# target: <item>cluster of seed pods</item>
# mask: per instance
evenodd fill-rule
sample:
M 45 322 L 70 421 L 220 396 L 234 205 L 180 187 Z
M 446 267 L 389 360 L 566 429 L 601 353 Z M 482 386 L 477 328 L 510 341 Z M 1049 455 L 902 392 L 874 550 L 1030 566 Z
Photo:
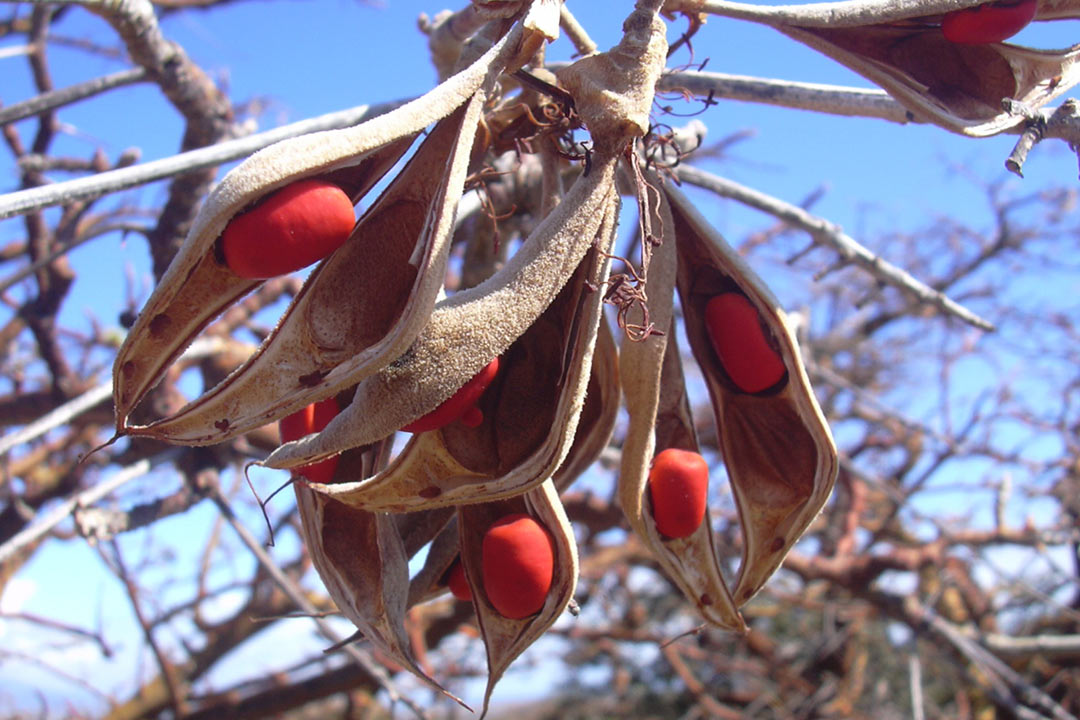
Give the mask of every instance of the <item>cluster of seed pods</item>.
M 817 515 L 831 491 L 837 470 L 836 449 L 808 381 L 795 337 L 775 297 L 678 190 L 640 162 L 637 143 L 649 130 L 654 88 L 665 64 L 666 42 L 657 2 L 639 1 L 616 48 L 582 58 L 549 79 L 560 87 L 553 98 L 515 84 L 514 74 L 559 32 L 559 1 L 477 3 L 486 25 L 453 53 L 441 53 L 443 83 L 422 98 L 355 127 L 283 141 L 249 158 L 226 176 L 206 201 L 184 245 L 141 313 L 117 357 L 113 378 L 118 435 L 144 436 L 186 446 L 220 443 L 278 421 L 283 443 L 263 464 L 292 471 L 304 537 L 315 566 L 339 609 L 382 654 L 442 690 L 417 664 L 403 626 L 408 607 L 446 593 L 473 606 L 488 656 L 489 682 L 483 705 L 509 664 L 560 617 L 574 596 L 578 562 L 573 532 L 558 497 L 606 447 L 622 401 L 630 418 L 622 448 L 617 497 L 629 524 L 708 623 L 736 631 L 746 630 L 740 609 L 762 586 Z M 442 297 L 458 202 L 467 183 L 502 148 L 530 148 L 534 142 L 544 171 L 535 227 L 509 259 L 483 282 Z M 172 415 L 133 425 L 131 415 L 200 330 L 263 279 L 315 265 L 300 291 L 258 350 L 221 383 Z M 916 38 L 970 52 L 1012 53 L 999 43 L 1039 13 L 1034 0 L 1021 0 L 931 17 L 895 18 L 857 27 L 771 22 L 860 70 L 865 59 L 901 70 L 882 85 L 891 91 L 902 73 L 924 80 L 904 47 Z M 620 173 L 636 182 L 643 223 L 653 228 L 645 307 L 659 334 L 615 340 L 602 314 L 620 202 L 615 180 Z M 677 292 L 690 352 L 705 378 L 715 419 L 719 452 L 738 508 L 743 556 L 735 574 L 724 562 L 709 519 L 709 472 L 690 412 L 672 306 Z M 523 121 L 562 101 L 566 124 L 581 123 L 591 136 L 591 147 L 570 188 L 563 190 L 567 152 L 542 134 L 566 129 Z M 921 101 L 939 108 L 939 122 L 984 132 L 998 120 L 945 103 L 925 83 Z M 353 208 L 405 156 L 409 159 L 358 218 Z M 408 558 L 427 547 L 423 569 L 409 577 Z M 1054 59 L 1007 55 L 1046 69 Z M 412 434 L 397 455 L 391 451 L 398 431 Z

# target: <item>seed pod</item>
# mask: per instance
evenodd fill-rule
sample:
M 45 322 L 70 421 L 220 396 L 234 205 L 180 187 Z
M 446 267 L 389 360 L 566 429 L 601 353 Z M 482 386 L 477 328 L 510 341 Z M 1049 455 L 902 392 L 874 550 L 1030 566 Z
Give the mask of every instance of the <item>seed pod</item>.
M 131 427 L 127 432 L 184 444 L 217 443 L 257 427 L 313 399 L 334 393 L 377 371 L 405 350 L 422 327 L 444 277 L 456 197 L 460 194 L 484 95 L 479 91 L 469 102 L 436 125 L 407 164 L 357 224 L 351 241 L 313 271 L 277 325 L 253 356 L 223 382 L 175 414 L 144 427 Z
M 500 518 L 490 525 L 484 536 L 482 547 L 482 577 L 485 595 L 497 612 L 507 619 L 522 619 L 535 614 L 543 608 L 550 590 L 554 563 L 554 548 L 550 533 L 532 517 L 523 513 L 515 513 Z
M 648 484 L 653 516 L 660 534 L 671 539 L 685 538 L 693 534 L 702 523 L 706 515 L 709 467 L 700 453 L 674 448 L 669 448 L 656 455 L 648 476 Z
M 710 522 L 699 522 L 690 534 L 677 539 L 664 538 L 658 529 L 653 504 L 646 501 L 648 466 L 656 448 L 663 450 L 673 447 L 695 452 L 698 446 L 689 411 L 674 330 L 673 294 L 675 282 L 677 240 L 674 222 L 666 199 L 661 199 L 659 207 L 648 210 L 649 217 L 657 216 L 662 243 L 654 248 L 648 269 L 648 311 L 650 321 L 665 331 L 663 335 L 651 335 L 641 342 L 623 341 L 620 353 L 620 375 L 629 421 L 622 451 L 618 488 L 619 503 L 632 529 L 655 556 L 665 571 L 695 606 L 708 623 L 737 632 L 745 632 L 746 626 L 733 601 L 720 569 Z M 650 185 L 659 186 L 660 182 L 654 174 L 645 174 Z M 703 503 L 703 517 L 708 517 L 707 505 Z
M 421 669 L 414 659 L 404 625 L 408 584 L 408 558 L 393 515 L 370 513 L 343 505 L 314 492 L 303 483 L 294 483 L 303 536 L 313 563 L 339 610 L 352 621 L 372 644 L 395 663 L 408 670 L 432 687 L 458 702 L 465 704 L 444 689 Z M 388 448 L 380 445 L 352 450 L 347 456 L 351 463 L 362 457 L 360 473 L 373 471 Z
M 733 597 L 740 606 L 747 602 L 761 587 L 821 509 L 831 491 L 838 468 L 837 454 L 830 432 L 811 389 L 795 339 L 775 298 L 746 264 L 702 218 L 681 192 L 666 185 L 664 191 L 670 200 L 678 242 L 679 265 L 677 282 L 690 347 L 701 369 L 710 394 L 723 457 L 737 502 L 744 538 L 743 560 Z M 722 367 L 709 339 L 706 327 L 706 307 L 713 297 L 736 292 L 752 303 L 760 319 L 768 345 L 777 351 L 787 372 L 783 380 L 766 392 L 750 395 L 736 385 Z
M 478 402 L 483 420 L 476 428 L 457 423 L 415 435 L 384 472 L 356 483 L 340 483 L 318 490 L 346 503 L 370 510 L 401 512 L 485 501 L 520 494 L 552 476 L 570 449 L 583 405 L 591 367 L 591 358 L 600 318 L 603 294 L 586 289 L 603 283 L 609 262 L 592 250 L 560 294 L 518 340 L 503 352 L 497 377 Z
M 129 414 L 175 360 L 213 318 L 253 288 L 258 281 L 240 277 L 219 262 L 213 250 L 217 239 L 233 217 L 276 189 L 305 178 L 332 177 L 335 183 L 348 187 L 353 201 L 359 200 L 405 152 L 418 132 L 449 115 L 468 101 L 486 81 L 490 82 L 502 69 L 506 58 L 516 52 L 523 33 L 516 28 L 478 61 L 422 97 L 391 112 L 351 128 L 310 134 L 277 143 L 253 155 L 227 174 L 208 197 L 181 248 L 132 327 L 115 360 L 113 375 L 117 433 L 124 434 Z M 335 392 L 331 388 L 317 397 L 304 397 L 258 424 L 269 422 Z
M 550 590 L 546 594 L 542 607 L 535 613 L 519 619 L 509 618 L 499 612 L 488 597 L 484 583 L 473 582 L 473 600 L 481 633 L 487 650 L 489 677 L 483 705 L 485 714 L 494 687 L 510 664 L 557 620 L 572 598 L 576 585 L 578 566 L 575 538 L 553 485 L 548 481 L 521 496 L 507 500 L 463 506 L 458 511 L 461 557 L 469 578 L 479 578 L 483 572 L 484 538 L 488 528 L 498 520 L 512 514 L 525 514 L 546 529 L 552 542 L 553 560 Z
M 234 217 L 226 227 L 221 236 L 221 250 L 227 267 L 242 278 L 266 279 L 298 270 L 324 258 L 343 244 L 352 230 L 355 220 L 352 202 L 342 189 L 335 184 L 321 180 L 309 179 L 295 182 L 267 196 L 257 206 Z
M 1003 110 L 1001 99 L 1010 98 L 1036 110 L 1066 92 L 1080 80 L 1080 44 L 1063 50 L 1042 51 L 1005 44 L 977 45 L 951 43 L 939 26 L 943 15 L 928 15 L 927 3 L 889 3 L 872 1 L 829 2 L 771 7 L 733 2 L 713 4 L 709 12 L 768 24 L 819 51 L 881 86 L 921 121 L 934 123 L 951 131 L 974 137 L 996 135 L 1024 122 L 1024 115 Z M 1070 0 L 1044 0 L 1035 3 L 1033 20 L 1080 18 L 1080 4 Z M 990 7 L 993 12 L 1004 12 L 1003 8 Z
M 336 398 L 332 397 L 310 405 L 282 419 L 278 424 L 282 442 L 289 442 L 322 430 L 339 411 Z M 337 456 L 299 468 L 295 471 L 311 482 L 320 483 L 327 483 L 331 481 L 338 463 Z
M 962 44 L 986 44 L 1002 42 L 1016 34 L 1029 24 L 1035 16 L 1038 4 L 1038 0 L 1000 0 L 946 13 L 942 20 L 942 32 L 945 38 L 951 42 Z

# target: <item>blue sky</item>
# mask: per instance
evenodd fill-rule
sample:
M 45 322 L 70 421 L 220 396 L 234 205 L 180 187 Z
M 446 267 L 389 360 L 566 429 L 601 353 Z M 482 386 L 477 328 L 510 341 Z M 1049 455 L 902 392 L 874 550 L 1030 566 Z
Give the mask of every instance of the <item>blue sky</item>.
M 857 238 L 926 227 L 947 214 L 987 228 L 992 222 L 980 184 L 1004 180 L 1019 193 L 1076 181 L 1076 157 L 1060 142 L 1042 144 L 1031 154 L 1024 181 L 1008 177 L 1002 165 L 1014 142 L 1012 135 L 973 141 L 930 126 L 897 126 L 880 121 L 842 118 L 724 101 L 703 116 L 713 141 L 750 127 L 757 135 L 733 148 L 725 162 L 706 165 L 739 181 L 796 203 L 823 185 L 828 191 L 813 211 L 843 226 Z M 379 5 L 327 0 L 319 2 L 237 2 L 220 9 L 172 14 L 161 22 L 165 35 L 181 44 L 198 64 L 227 89 L 234 102 L 258 101 L 264 110 L 256 118 L 261 129 L 360 104 L 420 95 L 435 83 L 424 38 L 415 27 L 417 14 L 442 10 L 442 6 L 415 2 L 389 2 Z M 97 555 L 82 544 L 51 541 L 4 595 L 7 611 L 17 606 L 91 628 L 101 622 L 111 637 L 127 637 L 114 670 L 128 683 L 137 661 L 128 604 L 117 584 L 105 580 Z M 61 111 L 66 134 L 56 147 L 84 158 L 100 145 L 112 160 L 127 147 L 140 147 L 144 161 L 175 153 L 182 128 L 180 118 L 149 83 L 120 90 Z M 711 18 L 695 39 L 696 61 L 709 59 L 708 70 L 777 78 L 870 87 L 861 77 L 773 31 L 747 23 Z M 90 314 L 113 326 L 124 299 L 127 267 L 133 270 L 141 298 L 148 290 L 149 263 L 142 239 L 115 236 L 102 239 L 71 253 L 79 278 L 63 313 L 65 325 L 88 330 Z M 176 544 L 175 568 L 190 568 L 215 517 L 208 507 L 121 539 L 133 557 L 159 540 L 172 545 L 177 537 L 197 538 L 199 542 Z M 61 87 L 121 69 L 126 64 L 62 47 L 50 48 L 54 84 Z M 602 49 L 615 43 L 630 2 L 574 2 L 571 7 Z M 757 213 L 722 203 L 711 203 L 705 213 L 721 231 L 735 237 L 772 222 Z M 8 105 L 33 95 L 24 59 L 0 58 L 0 100 Z M 1040 47 L 1062 47 L 1080 37 L 1080 22 L 1060 22 L 1032 27 L 1016 40 Z M 61 35 L 113 41 L 102 20 L 76 8 L 54 30 Z M 124 494 L 127 503 L 164 495 L 175 479 L 155 473 Z M 156 206 L 165 196 L 159 184 L 127 192 L 105 202 Z M 33 686 L 44 676 L 0 665 L 0 685 Z M 0 155 L 0 192 L 14 189 L 18 180 L 9 155 Z M 0 620 L 0 643 L 27 642 L 24 626 Z M 22 235 L 20 220 L 0 221 L 0 246 Z M 774 288 L 783 301 L 797 303 L 807 286 L 797 283 Z M 297 643 L 318 645 L 305 621 L 294 621 Z M 571 52 L 565 39 L 550 48 L 550 59 L 567 59 Z M 33 121 L 18 123 L 24 138 L 32 136 Z M 97 657 L 84 652 L 88 672 Z M 71 603 L 73 590 L 83 596 L 83 602 Z M 0 322 L 7 321 L 11 310 L 2 308 Z M 13 42 L 0 37 L 0 51 Z M 143 656 L 143 671 L 154 670 Z M 277 551 L 288 558 L 288 544 Z M 688 61 L 684 50 L 675 62 Z M 5 379 L 0 392 L 11 390 Z

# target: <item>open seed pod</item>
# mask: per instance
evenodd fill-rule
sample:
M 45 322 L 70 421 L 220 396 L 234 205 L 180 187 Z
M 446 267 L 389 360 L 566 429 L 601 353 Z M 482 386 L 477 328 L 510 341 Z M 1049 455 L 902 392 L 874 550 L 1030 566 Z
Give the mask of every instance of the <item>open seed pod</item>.
M 414 155 L 357 224 L 349 241 L 312 272 L 306 283 L 257 352 L 223 382 L 175 414 L 144 427 L 128 427 L 128 434 L 149 436 L 181 444 L 218 443 L 252 429 L 357 382 L 380 369 L 405 350 L 422 327 L 441 287 L 447 261 L 455 207 L 462 187 L 485 94 L 482 88 L 464 105 L 436 124 Z
M 609 246 L 603 227 L 613 227 L 613 209 L 617 204 L 614 183 L 614 165 L 633 138 L 642 137 L 648 130 L 654 88 L 664 65 L 667 47 L 664 24 L 649 11 L 635 8 L 624 24 L 625 36 L 613 50 L 588 56 L 560 71 L 559 79 L 566 84 L 596 144 L 588 171 L 574 183 L 561 204 L 549 213 L 502 269 L 479 286 L 460 292 L 437 305 L 430 320 L 411 348 L 391 365 L 359 384 L 353 405 L 318 434 L 284 445 L 264 462 L 270 467 L 285 468 L 308 463 L 377 440 L 435 409 L 520 336 L 548 306 L 588 248 L 598 240 L 601 247 Z
M 404 627 L 409 581 L 407 552 L 394 517 L 384 513 L 373 513 L 350 507 L 312 491 L 300 481 L 294 484 L 304 540 L 313 563 L 339 610 L 360 629 L 365 638 L 389 658 L 447 696 L 461 703 L 422 670 L 413 656 Z M 364 471 L 371 472 L 386 448 L 379 445 L 350 451 L 339 465 L 339 471 L 350 463 L 364 466 Z
M 870 26 L 861 28 L 783 28 L 784 33 L 826 54 L 878 84 L 919 118 L 958 133 L 978 137 L 994 135 L 1020 124 L 1025 118 L 1003 110 L 1002 99 L 1016 99 L 1031 108 L 1039 108 L 1064 93 L 1080 80 L 1080 44 L 1062 51 L 1044 51 L 1002 44 L 980 45 L 957 45 L 946 40 L 938 27 Z
M 354 203 L 396 162 L 418 132 L 466 104 L 484 84 L 493 82 L 522 42 L 522 31 L 515 28 L 475 63 L 417 100 L 352 128 L 321 132 L 285 140 L 256 153 L 226 175 L 205 202 L 184 243 L 137 319 L 115 359 L 113 378 L 117 432 L 123 434 L 130 413 L 201 330 L 216 315 L 260 282 L 235 275 L 217 259 L 214 245 L 232 218 L 275 190 L 302 178 L 343 177 L 343 168 L 356 168 L 347 176 Z M 456 190 L 450 192 L 451 202 L 456 202 Z M 320 397 L 326 397 L 334 391 L 328 388 Z
M 471 590 L 482 637 L 487 651 L 489 675 L 483 706 L 485 714 L 494 687 L 511 663 L 550 628 L 566 608 L 574 594 L 578 573 L 577 547 L 572 528 L 566 516 L 553 484 L 549 481 L 521 496 L 496 502 L 470 505 L 459 508 L 458 520 L 462 561 Z M 500 614 L 490 600 L 483 583 L 482 548 L 485 534 L 490 526 L 499 519 L 513 513 L 526 513 L 548 530 L 552 540 L 554 561 L 551 586 L 540 612 L 521 619 L 510 619 Z
M 687 11 L 697 7 L 709 12 L 767 24 L 833 58 L 882 87 L 909 110 L 914 117 L 965 135 L 980 137 L 997 134 L 1023 122 L 1023 117 L 1011 114 L 1002 108 L 1003 98 L 1018 100 L 1030 108 L 1041 107 L 1080 82 L 1080 44 L 1063 50 L 1036 50 L 1003 43 L 968 45 L 948 41 L 940 28 L 944 11 L 982 3 L 928 2 L 891 3 L 871 2 L 834 2 L 768 7 L 730 2 L 688 2 L 680 3 Z M 1075 0 L 1039 0 L 1033 20 L 1080 19 L 1080 3 Z
M 822 508 L 834 484 L 838 468 L 837 452 L 832 437 L 810 386 L 795 338 L 776 299 L 747 265 L 705 221 L 680 191 L 664 186 L 671 204 L 678 244 L 678 286 L 688 339 L 706 382 L 714 410 L 721 451 L 737 503 L 744 541 L 742 565 L 733 597 L 740 608 L 759 590 Z M 706 325 L 707 306 L 712 299 L 722 296 L 737 298 L 757 317 L 732 335 L 734 324 L 722 326 L 720 342 L 725 343 L 725 336 L 738 338 L 738 344 L 725 346 L 734 356 L 721 357 Z M 747 349 L 754 340 L 764 344 L 765 360 L 776 364 L 776 381 L 761 389 L 750 389 L 739 362 L 751 353 Z
M 719 567 L 707 507 L 704 520 L 690 536 L 679 538 L 666 538 L 658 531 L 647 495 L 649 469 L 655 452 L 672 446 L 658 445 L 654 432 L 661 401 L 662 380 L 667 384 L 664 403 L 685 401 L 681 371 L 673 341 L 674 327 L 673 296 L 676 277 L 676 227 L 666 200 L 660 199 L 658 218 L 662 243 L 654 248 L 648 268 L 648 317 L 651 322 L 664 329 L 664 335 L 650 335 L 641 341 L 623 340 L 621 351 L 621 379 L 630 421 L 623 445 L 618 490 L 619 503 L 633 530 L 654 555 L 667 573 L 708 622 L 722 628 L 743 632 L 747 629 L 733 601 Z M 691 423 L 681 437 L 668 432 L 663 442 L 680 441 L 680 449 L 697 450 Z M 664 378 L 665 358 L 672 353 L 675 361 L 668 361 L 668 377 Z M 660 184 L 654 175 L 651 182 Z
M 548 308 L 500 357 L 499 373 L 477 404 L 484 418 L 475 428 L 456 421 L 439 429 L 417 433 L 383 473 L 356 482 L 317 486 L 315 490 L 348 504 L 369 510 L 399 512 L 488 501 L 521 494 L 552 476 L 568 453 L 574 437 L 590 377 L 593 350 L 601 314 L 603 294 L 594 289 L 606 280 L 609 263 L 603 256 L 608 243 L 587 253 L 577 270 Z M 603 237 L 611 239 L 614 217 L 609 217 Z

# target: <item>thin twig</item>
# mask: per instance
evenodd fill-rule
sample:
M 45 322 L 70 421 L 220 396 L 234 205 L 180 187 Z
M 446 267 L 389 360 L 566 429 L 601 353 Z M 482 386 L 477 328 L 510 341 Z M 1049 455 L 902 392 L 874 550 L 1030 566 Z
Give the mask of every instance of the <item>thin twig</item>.
M 81 234 L 73 240 L 54 249 L 45 256 L 15 271 L 9 276 L 0 282 L 0 293 L 2 293 L 74 249 L 96 238 L 111 232 L 148 232 L 149 228 L 138 224 L 127 222 L 101 224 L 92 231 Z
M 0 109 L 0 125 L 10 123 L 70 104 L 102 93 L 112 89 L 148 80 L 146 69 L 139 67 L 114 73 L 61 89 L 43 93 L 31 99 Z
M 175 666 L 169 659 L 161 648 L 154 635 L 154 624 L 146 617 L 139 599 L 139 589 L 125 563 L 118 544 L 112 540 L 111 545 L 111 560 L 115 565 L 115 573 L 124 586 L 129 598 L 135 618 L 159 666 L 162 678 L 168 693 L 171 705 L 176 717 L 183 717 L 186 713 L 185 692 Z
M 917 652 L 913 650 L 908 657 L 909 679 L 912 709 L 912 720 L 924 720 L 925 716 L 923 695 L 922 688 L 922 672 L 921 663 Z
M 957 628 L 940 616 L 930 607 L 921 605 L 914 597 L 908 597 L 904 603 L 905 611 L 927 625 L 937 634 L 946 640 L 987 678 L 993 692 L 1013 710 L 1013 704 L 1023 704 L 1048 714 L 1055 720 L 1077 720 L 1076 716 L 1070 713 L 1042 690 L 1028 682 L 1018 673 L 977 642 L 969 638 Z
M 815 241 L 829 246 L 839 253 L 844 263 L 852 263 L 862 268 L 879 280 L 907 292 L 920 301 L 936 307 L 945 314 L 954 316 L 975 327 L 990 331 L 994 329 L 993 325 L 940 292 L 926 285 L 904 270 L 893 265 L 870 251 L 830 222 L 809 213 L 797 206 L 693 167 L 683 165 L 676 169 L 678 177 L 684 181 L 767 213 L 809 233 Z
M 1004 657 L 1021 658 L 1029 658 L 1037 656 L 1044 660 L 1070 660 L 1080 666 L 1080 634 L 1064 635 L 1044 635 L 1021 637 L 993 633 L 980 636 L 980 641 L 996 654 Z
M 17 431 L 0 438 L 0 457 L 18 445 L 31 441 L 54 429 L 68 424 L 71 420 L 109 398 L 112 393 L 112 381 L 98 385 L 72 400 L 64 404 L 30 424 Z
M 96 175 L 16 192 L 0 197 L 0 219 L 78 200 L 90 199 L 144 184 L 226 163 L 249 155 L 280 140 L 319 131 L 348 127 L 396 108 L 407 101 L 396 101 L 375 105 L 362 105 L 284 126 L 279 128 L 130 167 L 105 172 Z
M 580 56 L 589 55 L 597 51 L 598 46 L 589 36 L 586 30 L 577 20 L 565 4 L 560 7 L 560 27 L 574 46 Z

